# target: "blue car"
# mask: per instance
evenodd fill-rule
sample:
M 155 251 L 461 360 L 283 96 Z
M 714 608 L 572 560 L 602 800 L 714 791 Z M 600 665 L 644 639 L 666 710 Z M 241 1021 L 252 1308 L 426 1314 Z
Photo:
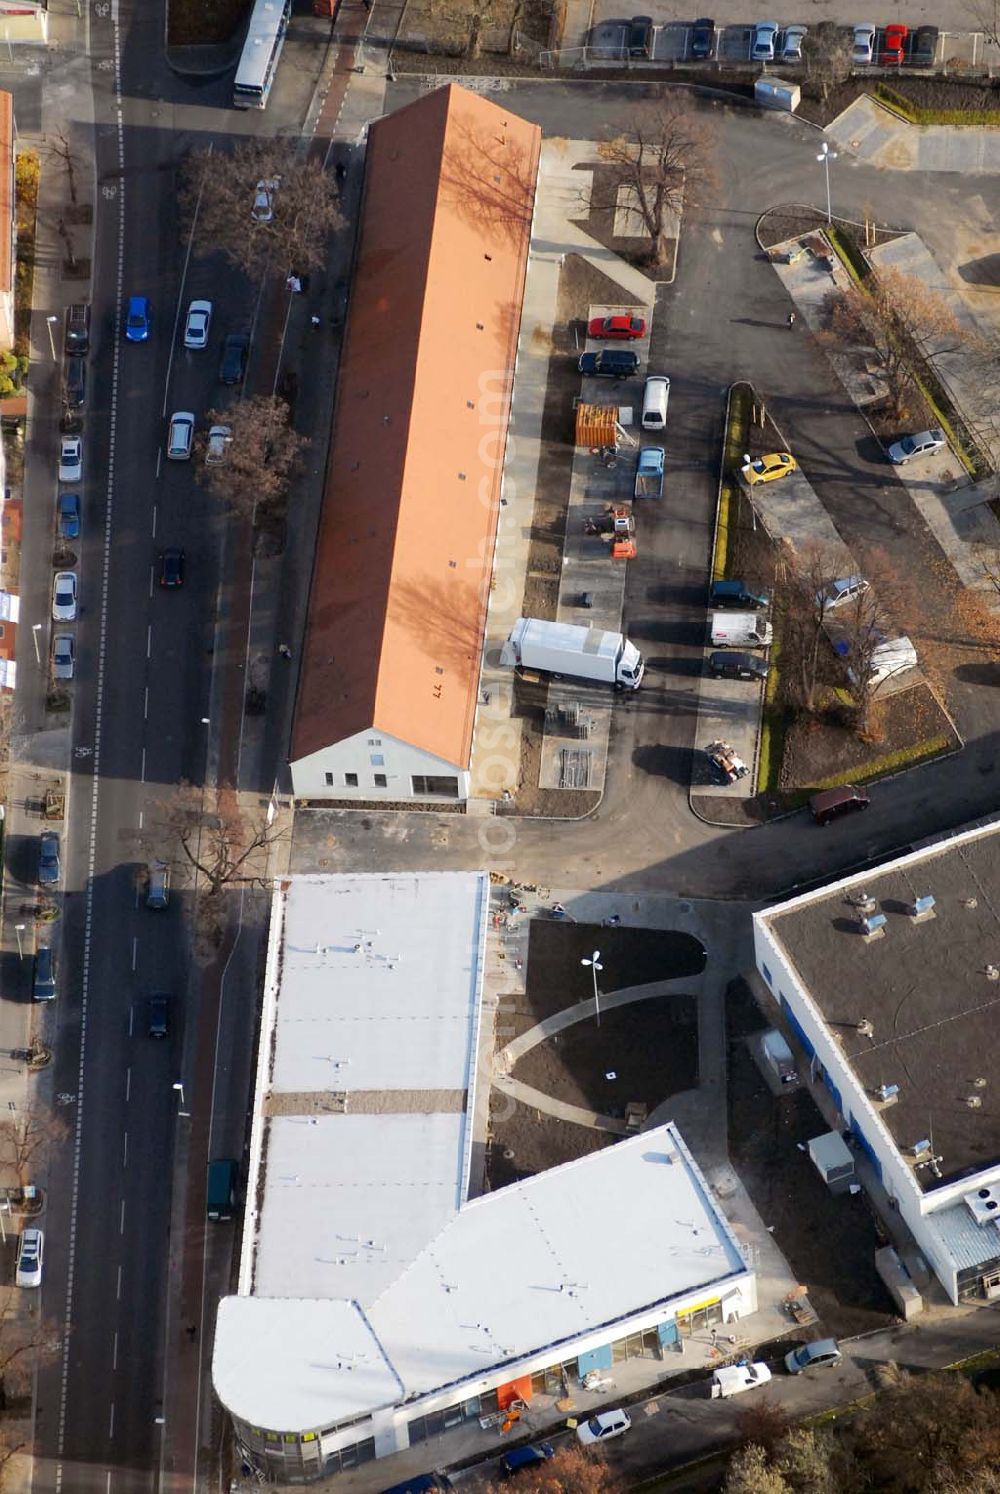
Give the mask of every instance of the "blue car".
M 125 326 L 125 340 L 136 343 L 145 342 L 150 337 L 150 304 L 148 298 L 144 296 L 133 296 L 129 298 Z
M 58 518 L 59 534 L 62 539 L 69 540 L 79 538 L 81 531 L 80 504 L 79 495 L 72 493 L 65 493 L 60 495 L 58 503 Z

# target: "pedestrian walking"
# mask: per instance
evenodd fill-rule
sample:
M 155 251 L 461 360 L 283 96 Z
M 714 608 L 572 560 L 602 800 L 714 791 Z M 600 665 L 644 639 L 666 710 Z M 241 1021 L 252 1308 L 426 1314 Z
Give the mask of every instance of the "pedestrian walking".
M 310 317 L 310 324 L 314 329 L 318 329 L 322 324 L 320 316 L 314 313 Z
M 278 646 L 278 651 L 280 656 L 287 660 L 292 659 L 292 652 L 290 648 L 286 643 L 283 643 Z
M 347 166 L 343 161 L 337 161 L 335 168 L 335 175 L 338 183 L 343 183 L 347 174 Z
M 789 328 L 793 328 L 796 320 L 796 315 L 794 311 L 789 313 L 787 321 Z

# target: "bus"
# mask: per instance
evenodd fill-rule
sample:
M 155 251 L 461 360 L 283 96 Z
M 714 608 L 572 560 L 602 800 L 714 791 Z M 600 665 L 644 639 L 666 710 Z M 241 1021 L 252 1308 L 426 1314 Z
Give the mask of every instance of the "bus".
M 270 93 L 284 41 L 290 14 L 292 0 L 255 0 L 246 38 L 235 77 L 233 103 L 236 108 L 265 108 Z

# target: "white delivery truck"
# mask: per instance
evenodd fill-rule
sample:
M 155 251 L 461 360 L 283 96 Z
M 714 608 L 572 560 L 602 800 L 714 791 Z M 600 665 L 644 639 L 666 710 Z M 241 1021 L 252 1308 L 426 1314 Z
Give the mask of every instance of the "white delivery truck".
M 621 689 L 638 689 L 643 677 L 644 662 L 638 650 L 623 634 L 585 626 L 528 618 L 518 618 L 501 653 L 502 664 L 613 685 Z
M 771 623 L 763 619 L 756 612 L 716 611 L 711 614 L 711 642 L 714 647 L 740 647 L 769 646 L 773 638 L 773 629 Z

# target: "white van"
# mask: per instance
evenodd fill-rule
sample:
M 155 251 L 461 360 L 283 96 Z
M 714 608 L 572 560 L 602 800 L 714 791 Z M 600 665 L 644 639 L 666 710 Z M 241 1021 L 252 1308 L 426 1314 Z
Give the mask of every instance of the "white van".
M 649 376 L 645 382 L 641 424 L 643 429 L 662 433 L 665 429 L 670 387 L 670 379 L 665 376 Z

